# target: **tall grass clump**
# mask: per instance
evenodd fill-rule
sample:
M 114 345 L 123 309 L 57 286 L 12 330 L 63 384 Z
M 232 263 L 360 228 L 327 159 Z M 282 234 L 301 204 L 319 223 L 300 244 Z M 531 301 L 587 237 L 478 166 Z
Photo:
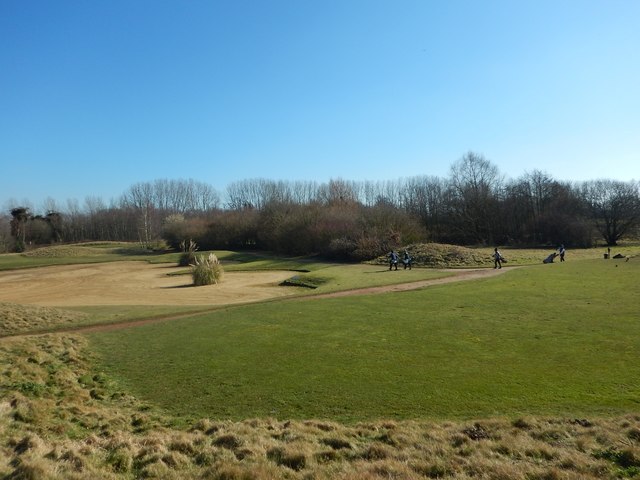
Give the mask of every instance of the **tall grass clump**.
M 195 242 L 190 239 L 189 241 L 183 240 L 180 244 L 180 248 L 183 253 L 181 255 L 179 261 L 179 266 L 185 267 L 194 264 L 195 260 L 195 253 L 198 248 Z
M 207 256 L 203 255 L 196 256 L 192 265 L 192 276 L 194 285 L 197 286 L 217 284 L 222 279 L 224 272 L 219 260 L 215 254 L 211 253 Z

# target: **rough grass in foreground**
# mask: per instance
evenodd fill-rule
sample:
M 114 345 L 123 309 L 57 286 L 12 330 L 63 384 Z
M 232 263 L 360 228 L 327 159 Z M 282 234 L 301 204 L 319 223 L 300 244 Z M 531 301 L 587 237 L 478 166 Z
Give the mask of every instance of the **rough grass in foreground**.
M 521 416 L 512 418 L 484 419 L 463 422 L 377 421 L 346 425 L 331 421 L 310 419 L 297 421 L 272 418 L 249 419 L 237 422 L 202 418 L 186 428 L 172 427 L 172 419 L 125 393 L 102 372 L 94 371 L 87 341 L 79 335 L 54 334 L 0 340 L 0 478 L 75 479 L 126 479 L 135 478 L 194 479 L 373 479 L 551 479 L 582 480 L 634 478 L 640 466 L 640 415 L 611 418 L 558 418 Z
M 88 317 L 85 313 L 55 308 L 29 305 L 23 305 L 7 302 L 0 302 L 0 336 L 4 336 L 33 331 L 39 331 L 62 326 L 69 326 L 74 325 L 84 320 Z

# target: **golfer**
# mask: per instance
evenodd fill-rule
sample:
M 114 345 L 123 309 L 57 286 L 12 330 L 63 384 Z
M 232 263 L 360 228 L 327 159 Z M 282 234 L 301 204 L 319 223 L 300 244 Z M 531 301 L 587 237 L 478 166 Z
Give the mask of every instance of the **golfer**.
M 398 264 L 398 257 L 399 259 L 397 252 L 396 252 L 392 250 L 389 255 L 389 264 L 390 262 L 389 270 L 393 270 L 392 269 L 394 266 L 396 271 L 397 270 Z
M 500 269 L 502 268 L 502 264 L 503 258 L 497 247 L 494 250 L 494 255 L 493 253 L 494 261 L 494 269 L 496 268 Z

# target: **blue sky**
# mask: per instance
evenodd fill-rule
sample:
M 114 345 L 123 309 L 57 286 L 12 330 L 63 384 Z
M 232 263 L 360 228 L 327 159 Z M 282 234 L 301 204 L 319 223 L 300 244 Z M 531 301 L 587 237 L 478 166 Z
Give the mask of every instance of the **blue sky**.
M 0 206 L 27 201 L 37 209 L 48 196 L 61 203 L 96 195 L 108 202 L 136 182 L 193 178 L 214 185 L 221 193 L 233 181 L 254 178 L 326 181 L 333 177 L 349 180 L 389 180 L 420 175 L 448 176 L 450 166 L 469 150 L 484 155 L 511 179 L 538 168 L 559 180 L 640 179 L 640 2 L 634 0 L 488 1 L 230 0 L 37 1 L 0 0 Z

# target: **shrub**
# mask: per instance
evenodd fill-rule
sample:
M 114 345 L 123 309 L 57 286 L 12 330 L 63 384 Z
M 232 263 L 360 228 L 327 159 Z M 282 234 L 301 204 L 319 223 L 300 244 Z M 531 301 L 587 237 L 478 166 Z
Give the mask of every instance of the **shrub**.
M 357 246 L 356 242 L 346 237 L 340 237 L 331 240 L 329 244 L 324 253 L 327 257 L 342 260 L 349 260 L 353 257 L 353 253 Z
M 207 246 L 207 248 L 212 248 L 207 241 L 206 236 L 209 229 L 209 225 L 210 221 L 208 217 L 203 217 L 185 218 L 180 214 L 174 214 L 166 218 L 162 226 L 161 237 L 168 243 L 171 248 L 176 249 L 180 248 L 184 239 L 192 239 L 201 246 Z
M 24 241 L 22 239 L 18 238 L 17 240 L 16 238 L 14 250 L 17 253 L 23 253 L 26 249 L 26 245 Z
M 199 286 L 216 284 L 222 279 L 224 271 L 218 259 L 215 254 L 211 253 L 207 256 L 201 255 L 196 256 L 192 265 L 192 276 L 194 285 Z
M 391 246 L 383 239 L 378 236 L 370 234 L 363 234 L 357 241 L 356 249 L 353 253 L 353 258 L 360 261 L 365 260 L 369 260 L 381 255 L 386 255 L 391 247 L 395 247 L 395 245 Z
M 198 248 L 195 242 L 190 239 L 188 243 L 184 239 L 180 244 L 180 248 L 183 252 L 179 260 L 179 266 L 189 266 L 195 264 L 195 253 Z
M 169 250 L 170 248 L 169 244 L 163 239 L 158 239 L 151 241 L 147 246 L 147 248 L 155 252 L 164 252 Z

